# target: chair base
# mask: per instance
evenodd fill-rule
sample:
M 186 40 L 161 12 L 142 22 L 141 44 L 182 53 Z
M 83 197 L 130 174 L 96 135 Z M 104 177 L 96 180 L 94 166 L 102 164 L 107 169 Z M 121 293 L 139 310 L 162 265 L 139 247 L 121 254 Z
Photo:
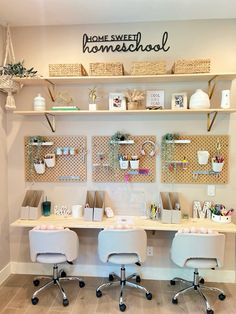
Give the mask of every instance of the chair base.
M 126 310 L 126 306 L 123 300 L 124 289 L 126 285 L 127 286 L 134 288 L 139 289 L 145 292 L 147 300 L 151 300 L 152 299 L 152 295 L 146 288 L 142 286 L 137 283 L 135 283 L 128 281 L 128 280 L 132 278 L 136 278 L 136 282 L 140 282 L 140 277 L 135 273 L 127 277 L 126 276 L 126 271 L 124 265 L 121 265 L 121 269 L 120 276 L 116 275 L 118 274 L 112 273 L 109 276 L 109 278 L 110 282 L 105 283 L 99 286 L 96 290 L 96 296 L 101 298 L 102 294 L 102 290 L 108 287 L 112 286 L 116 286 L 120 285 L 120 290 L 119 305 L 120 311 L 124 312 Z
M 66 276 L 66 273 L 62 270 L 58 271 L 58 265 L 54 263 L 53 270 L 53 276 L 42 276 L 36 277 L 33 281 L 34 285 L 37 286 L 39 285 L 41 279 L 50 279 L 50 280 L 34 292 L 31 300 L 33 305 L 37 304 L 39 300 L 37 296 L 38 296 L 39 293 L 53 285 L 57 285 L 58 288 L 61 293 L 63 300 L 63 305 L 65 306 L 69 305 L 69 301 L 65 292 L 60 282 L 63 281 L 68 281 L 77 280 L 79 283 L 79 285 L 82 289 L 85 285 L 84 281 L 80 278 L 76 276 Z
M 205 302 L 206 306 L 206 313 L 209 314 L 213 314 L 214 312 L 211 307 L 206 296 L 205 295 L 202 291 L 202 290 L 206 290 L 215 291 L 219 293 L 218 298 L 222 301 L 226 298 L 224 291 L 218 288 L 214 287 L 207 287 L 200 283 L 204 282 L 203 278 L 199 277 L 198 269 L 194 269 L 194 276 L 193 281 L 188 281 L 184 279 L 177 277 L 173 278 L 170 283 L 172 284 L 170 285 L 174 285 L 176 281 L 180 281 L 180 282 L 188 284 L 189 286 L 183 289 L 176 293 L 172 299 L 172 304 L 177 304 L 178 302 L 178 296 L 187 292 L 191 290 L 196 290 L 194 291 L 198 292 Z

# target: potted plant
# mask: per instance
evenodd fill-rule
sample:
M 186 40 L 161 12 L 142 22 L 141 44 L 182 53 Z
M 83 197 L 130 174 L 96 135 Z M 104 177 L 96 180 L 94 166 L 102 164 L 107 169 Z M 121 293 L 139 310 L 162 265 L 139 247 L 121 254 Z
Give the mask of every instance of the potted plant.
M 44 169 L 45 167 L 44 161 L 41 155 L 41 151 L 42 145 L 45 141 L 44 137 L 40 136 L 30 136 L 28 137 L 27 146 L 27 151 L 28 161 L 31 174 L 33 169 L 35 169 L 36 173 L 37 171 L 36 169 L 40 168 L 40 170 L 39 171 L 42 172 L 41 168 L 43 167 L 41 166 L 39 167 L 38 165 L 43 165 L 44 163 Z
M 144 93 L 145 92 L 134 89 L 132 90 L 127 90 L 127 92 L 125 94 L 128 100 L 128 110 L 137 110 L 141 102 L 144 98 Z
M 113 168 L 119 168 L 119 147 L 120 143 L 124 142 L 124 141 L 128 140 L 129 136 L 130 135 L 120 131 L 117 131 L 114 135 L 112 135 L 110 139 L 111 155 L 110 153 L 111 164 Z
M 173 163 L 170 162 L 173 161 L 175 152 L 175 139 L 176 141 L 179 137 L 179 135 L 177 134 L 167 133 L 162 137 L 161 146 L 161 156 L 163 164 L 163 168 L 165 169 L 166 168 L 170 170 L 174 170 L 172 169 L 169 168 L 172 167 L 173 167 Z

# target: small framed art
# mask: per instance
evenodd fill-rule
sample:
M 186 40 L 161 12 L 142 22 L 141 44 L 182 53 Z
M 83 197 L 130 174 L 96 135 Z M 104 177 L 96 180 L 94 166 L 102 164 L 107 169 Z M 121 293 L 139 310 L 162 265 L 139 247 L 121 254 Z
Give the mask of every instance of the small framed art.
M 172 94 L 172 97 L 171 108 L 175 110 L 183 109 L 187 109 L 187 93 L 183 92 L 179 92 L 181 93 L 176 93 Z
M 113 111 L 126 110 L 126 101 L 125 97 L 123 93 L 109 93 L 109 110 Z
M 163 109 L 164 107 L 164 91 L 162 90 L 156 91 L 147 91 L 146 94 L 146 108 L 149 109 Z

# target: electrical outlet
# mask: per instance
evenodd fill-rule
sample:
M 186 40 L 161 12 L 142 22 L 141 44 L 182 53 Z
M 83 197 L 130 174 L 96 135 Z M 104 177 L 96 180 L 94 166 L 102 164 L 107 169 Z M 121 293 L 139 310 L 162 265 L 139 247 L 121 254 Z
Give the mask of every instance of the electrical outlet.
M 208 185 L 207 188 L 207 195 L 210 196 L 215 196 L 215 185 Z
M 147 256 L 153 256 L 153 247 L 151 246 L 147 246 Z

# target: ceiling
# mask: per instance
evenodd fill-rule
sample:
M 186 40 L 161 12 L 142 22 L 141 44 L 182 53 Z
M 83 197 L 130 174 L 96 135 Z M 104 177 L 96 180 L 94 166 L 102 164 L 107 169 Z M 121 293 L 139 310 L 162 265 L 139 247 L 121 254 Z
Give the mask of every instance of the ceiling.
M 21 1 L 17 0 L 0 0 L 0 24 L 4 25 L 8 23 L 12 26 L 54 25 L 94 24 L 107 23 L 145 22 L 152 21 L 181 20 L 204 19 L 223 19 L 236 18 L 236 0 L 143 0 L 25 0 Z

